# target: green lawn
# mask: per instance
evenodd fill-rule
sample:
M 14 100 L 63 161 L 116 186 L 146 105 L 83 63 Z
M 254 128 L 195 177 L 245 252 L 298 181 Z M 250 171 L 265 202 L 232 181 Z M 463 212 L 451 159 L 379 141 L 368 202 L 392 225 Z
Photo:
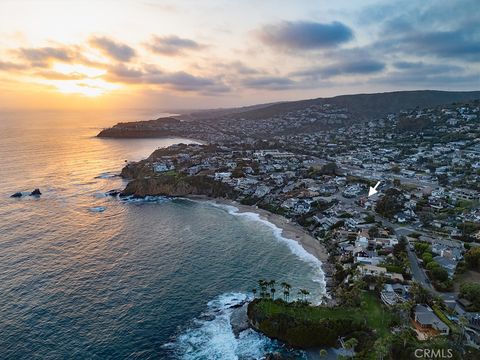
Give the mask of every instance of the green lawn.
M 389 334 L 389 325 L 393 318 L 392 313 L 386 310 L 374 293 L 364 292 L 361 296 L 361 306 L 358 308 L 350 308 L 340 307 L 330 308 L 319 306 L 295 306 L 281 302 L 263 301 L 258 304 L 261 311 L 267 315 L 282 314 L 287 314 L 293 317 L 301 319 L 307 319 L 311 321 L 318 321 L 326 318 L 334 320 L 342 319 L 363 321 L 366 320 L 368 326 L 376 331 L 378 335 L 382 337 Z

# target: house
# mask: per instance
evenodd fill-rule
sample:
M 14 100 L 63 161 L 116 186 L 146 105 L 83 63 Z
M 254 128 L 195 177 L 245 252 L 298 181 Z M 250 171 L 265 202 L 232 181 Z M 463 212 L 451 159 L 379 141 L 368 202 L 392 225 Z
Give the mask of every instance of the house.
M 257 187 L 254 193 L 254 196 L 258 198 L 264 197 L 266 195 L 270 192 L 271 188 L 267 186 L 263 185 L 261 185 Z
M 463 200 L 476 201 L 480 200 L 480 194 L 479 192 L 474 190 L 468 189 L 457 188 L 454 192 L 454 195 L 458 198 Z
M 398 303 L 404 302 L 408 299 L 409 295 L 409 287 L 404 285 L 398 284 L 385 284 L 383 289 L 380 295 L 381 299 L 385 304 L 390 306 L 394 305 Z
M 166 171 L 174 170 L 175 168 L 175 166 L 169 163 L 154 163 L 153 168 L 155 173 L 168 172 Z
M 441 335 L 449 335 L 449 327 L 437 317 L 433 311 L 430 307 L 419 304 L 415 306 L 414 313 L 414 321 L 420 328 L 425 329 L 432 329 L 436 331 Z
M 450 278 L 454 275 L 457 264 L 457 261 L 440 256 L 437 256 L 432 259 L 436 262 L 443 268 L 446 270 Z
M 387 273 L 387 269 L 383 267 L 377 267 L 379 266 L 364 264 L 366 265 L 360 265 L 358 268 L 361 275 L 366 276 L 377 276 L 386 275 Z
M 231 177 L 232 173 L 230 172 L 216 172 L 214 178 L 216 179 L 214 180 L 219 180 L 223 181 L 229 179 Z

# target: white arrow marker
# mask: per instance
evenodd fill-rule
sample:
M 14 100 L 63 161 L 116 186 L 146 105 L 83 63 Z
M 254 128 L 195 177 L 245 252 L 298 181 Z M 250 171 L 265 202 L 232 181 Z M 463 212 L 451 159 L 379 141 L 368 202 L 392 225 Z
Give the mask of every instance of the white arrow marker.
M 378 181 L 374 187 L 371 187 L 370 185 L 368 196 L 369 197 L 377 193 L 378 191 L 376 190 L 380 183 L 380 181 Z

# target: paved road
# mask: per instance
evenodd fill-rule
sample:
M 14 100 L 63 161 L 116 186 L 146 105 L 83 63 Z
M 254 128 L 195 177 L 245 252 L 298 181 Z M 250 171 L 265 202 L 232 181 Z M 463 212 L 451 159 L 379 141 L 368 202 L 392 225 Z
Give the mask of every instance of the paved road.
M 413 251 L 410 248 L 408 243 L 407 249 L 407 253 L 411 267 L 413 280 L 421 284 L 426 289 L 436 296 L 438 296 L 445 300 L 451 300 L 456 299 L 457 295 L 456 293 L 445 293 L 436 291 L 433 287 L 425 272 L 420 265 L 417 257 Z M 342 197 L 341 201 L 351 206 L 360 212 L 365 212 L 374 216 L 376 221 L 381 223 L 385 226 L 392 228 L 398 238 L 414 233 L 419 233 L 428 236 L 432 236 L 431 234 L 419 229 L 406 226 L 399 226 L 398 223 L 393 223 L 374 212 L 365 209 L 356 204 L 354 199 L 346 199 Z
M 420 266 L 417 258 L 413 251 L 410 249 L 410 245 L 408 245 L 407 248 L 407 252 L 409 261 L 411 265 L 412 275 L 413 278 L 424 287 L 432 291 L 435 291 L 432 286 L 430 282 L 422 268 Z

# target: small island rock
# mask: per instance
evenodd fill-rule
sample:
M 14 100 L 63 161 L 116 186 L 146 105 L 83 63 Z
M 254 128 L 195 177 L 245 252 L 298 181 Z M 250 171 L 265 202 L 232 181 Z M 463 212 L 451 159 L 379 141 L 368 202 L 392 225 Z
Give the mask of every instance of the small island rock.
M 42 194 L 38 188 L 34 189 L 30 194 L 30 196 L 40 196 Z

